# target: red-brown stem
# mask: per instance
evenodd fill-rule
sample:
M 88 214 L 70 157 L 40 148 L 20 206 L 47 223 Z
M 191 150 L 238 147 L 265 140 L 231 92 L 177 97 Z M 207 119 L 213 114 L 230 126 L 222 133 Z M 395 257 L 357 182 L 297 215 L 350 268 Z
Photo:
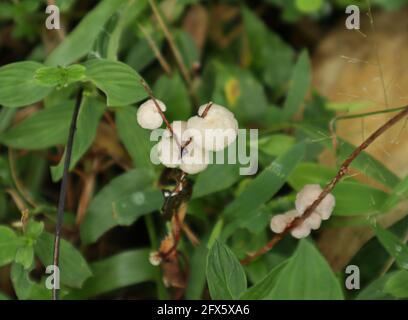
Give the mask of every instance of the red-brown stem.
M 145 90 L 155 105 L 157 109 L 157 110 L 165 123 L 165 124 L 167 128 L 171 133 L 173 136 L 174 134 L 173 129 L 163 112 L 160 107 L 159 104 L 152 91 L 148 84 L 142 79 L 140 81 Z
M 205 118 L 207 115 L 209 111 L 213 104 L 213 102 L 209 102 L 203 112 L 200 117 L 203 118 Z
M 288 233 L 294 228 L 302 223 L 307 218 L 308 218 L 321 202 L 333 189 L 336 185 L 344 176 L 347 172 L 350 165 L 354 159 L 380 136 L 403 118 L 408 115 L 408 105 L 405 108 L 385 123 L 373 133 L 360 145 L 351 153 L 343 163 L 335 177 L 329 182 L 314 202 L 304 211 L 303 215 L 297 218 L 289 225 L 286 228 L 282 233 L 276 235 L 263 247 L 256 252 L 249 255 L 245 259 L 241 260 L 241 264 L 247 264 L 269 251 Z

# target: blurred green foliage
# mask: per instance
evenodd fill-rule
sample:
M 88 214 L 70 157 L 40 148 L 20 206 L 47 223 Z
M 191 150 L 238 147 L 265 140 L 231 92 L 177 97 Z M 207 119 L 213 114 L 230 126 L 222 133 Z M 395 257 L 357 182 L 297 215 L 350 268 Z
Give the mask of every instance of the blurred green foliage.
M 370 249 L 372 245 L 379 253 L 382 265 L 389 256 L 396 260 L 389 272 L 380 277 L 372 271 L 364 279 L 364 289 L 358 296 L 345 293 L 341 276 L 335 274 L 310 237 L 300 241 L 286 239 L 275 249 L 245 267 L 239 262 L 246 254 L 264 246 L 271 236 L 268 226 L 273 215 L 292 208 L 296 194 L 306 183 L 325 185 L 335 174 L 338 168 L 321 165 L 317 159 L 323 150 L 333 150 L 328 126 L 337 111 L 365 109 L 366 104 L 334 104 L 311 91 L 312 66 L 306 44 L 293 38 L 290 32 L 300 32 L 304 18 L 317 24 L 344 10 L 347 4 L 358 4 L 363 11 L 367 9 L 366 1 L 282 0 L 258 1 L 255 9 L 249 1 L 159 1 L 160 10 L 174 40 L 170 43 L 154 17 L 148 1 L 102 0 L 95 5 L 93 1 L 56 0 L 61 11 L 65 37 L 55 44 L 53 31 L 44 31 L 45 1 L 20 0 L 0 2 L 0 31 L 13 41 L 0 43 L 8 51 L 24 47 L 0 61 L 0 141 L 2 145 L 0 161 L 0 267 L 6 268 L 14 290 L 0 294 L 0 299 L 49 299 L 50 291 L 43 286 L 47 278 L 42 269 L 51 263 L 58 194 L 57 182 L 61 179 L 65 154 L 62 148 L 66 142 L 76 93 L 79 87 L 84 87 L 84 97 L 79 115 L 70 170 L 72 174 L 64 224 L 64 238 L 61 248 L 61 293 L 63 298 L 82 299 L 100 297 L 169 298 L 175 291 L 164 286 L 163 277 L 171 283 L 177 275 L 149 264 L 149 251 L 156 251 L 171 228 L 171 222 L 163 220 L 159 212 L 164 200 L 159 180 L 164 167 L 151 164 L 149 133 L 137 125 L 135 108 L 148 96 L 139 80 L 144 79 L 150 84 L 155 96 L 166 103 L 168 120 L 184 120 L 195 113 L 199 105 L 211 101 L 227 106 L 236 116 L 241 128 L 259 128 L 259 168 L 255 176 L 241 176 L 237 164 L 210 165 L 207 170 L 189 179 L 194 188 L 185 220 L 202 243 L 195 246 L 186 236 L 181 237 L 177 250 L 187 259 L 179 264 L 190 273 L 182 295 L 189 299 L 289 299 L 408 298 L 408 248 L 400 239 L 403 233 L 374 227 L 376 237 L 354 257 L 366 266 L 378 258 Z M 379 216 L 385 214 L 407 196 L 407 178 L 401 180 L 382 163 L 363 152 L 351 167 L 376 182 L 375 186 L 353 178 L 342 181 L 335 188 L 336 205 L 333 222 L 368 225 Z M 408 0 L 371 0 L 373 7 L 388 10 L 400 9 Z M 356 146 L 338 138 L 337 161 L 343 161 Z M 172 45 L 177 47 L 190 79 L 186 79 L 174 56 Z M 186 17 L 190 14 L 198 18 L 198 27 L 190 27 Z M 163 66 L 162 57 L 169 64 L 169 71 Z M 322 227 L 331 228 L 330 222 Z

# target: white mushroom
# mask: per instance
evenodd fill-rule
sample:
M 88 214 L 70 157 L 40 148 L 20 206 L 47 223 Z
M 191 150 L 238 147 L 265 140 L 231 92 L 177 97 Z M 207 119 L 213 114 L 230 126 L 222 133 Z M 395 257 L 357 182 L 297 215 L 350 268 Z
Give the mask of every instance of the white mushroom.
M 238 123 L 233 114 L 233 113 L 224 107 L 213 103 L 205 116 L 203 114 L 207 108 L 208 104 L 205 104 L 200 107 L 198 111 L 198 116 L 194 116 L 189 119 L 187 123 L 188 135 L 193 138 L 193 143 L 208 151 L 218 151 L 223 149 L 235 141 L 238 131 Z
M 163 120 L 153 100 L 151 99 L 145 102 L 138 108 L 137 113 L 137 120 L 139 124 L 142 128 L 153 130 L 158 128 L 163 124 Z M 163 112 L 166 111 L 166 105 L 161 101 L 156 99 L 157 102 L 160 108 Z

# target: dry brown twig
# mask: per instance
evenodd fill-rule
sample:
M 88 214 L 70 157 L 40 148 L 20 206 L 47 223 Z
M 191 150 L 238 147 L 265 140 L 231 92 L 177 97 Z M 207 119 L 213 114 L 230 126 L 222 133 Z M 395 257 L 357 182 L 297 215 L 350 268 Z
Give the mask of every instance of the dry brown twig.
M 138 24 L 139 29 L 140 29 L 147 41 L 149 45 L 160 64 L 163 69 L 166 73 L 167 75 L 171 75 L 172 71 L 170 66 L 153 39 L 142 25 Z
M 163 120 L 167 128 L 171 133 L 174 137 L 174 132 L 172 127 L 160 107 L 157 100 L 154 95 L 151 89 L 147 83 L 142 79 L 141 78 L 141 83 L 147 93 L 152 101 L 153 101 L 156 108 Z M 179 147 L 180 145 L 176 138 L 176 142 L 178 143 Z
M 158 23 L 164 34 L 168 42 L 177 64 L 186 82 L 190 87 L 191 83 L 191 78 L 188 69 L 183 60 L 180 52 L 175 42 L 175 40 L 172 34 L 168 28 L 162 17 L 158 7 L 155 0 L 149 0 L 150 5 Z
M 151 8 L 160 28 L 161 28 L 163 32 L 171 50 L 177 65 L 180 71 L 187 86 L 190 97 L 193 103 L 197 104 L 199 100 L 195 91 L 195 90 L 189 69 L 187 67 L 177 46 L 174 38 L 172 34 L 166 24 L 162 16 L 155 0 L 148 0 Z
M 282 233 L 277 234 L 263 247 L 256 252 L 248 255 L 248 256 L 240 262 L 243 264 L 247 264 L 269 251 L 293 229 L 299 225 L 310 216 L 324 198 L 333 190 L 336 185 L 347 173 L 350 165 L 356 157 L 386 131 L 402 119 L 408 115 L 408 106 L 405 106 L 405 108 L 393 117 L 391 118 L 374 132 L 350 154 L 342 164 L 337 174 L 326 186 L 315 201 L 304 211 L 303 215 L 297 218 L 290 224 L 286 228 Z
M 36 202 L 29 192 L 25 187 L 21 181 L 18 176 L 17 171 L 15 164 L 14 152 L 13 149 L 9 148 L 8 157 L 11 175 L 16 188 L 19 193 L 24 199 L 24 200 L 34 208 L 37 208 L 38 206 Z
M 99 158 L 95 157 L 92 161 L 91 166 L 87 172 L 82 174 L 81 179 L 82 177 L 82 190 L 77 210 L 76 219 L 76 225 L 79 226 L 85 217 L 88 208 L 91 201 L 95 186 L 99 163 L 100 162 Z

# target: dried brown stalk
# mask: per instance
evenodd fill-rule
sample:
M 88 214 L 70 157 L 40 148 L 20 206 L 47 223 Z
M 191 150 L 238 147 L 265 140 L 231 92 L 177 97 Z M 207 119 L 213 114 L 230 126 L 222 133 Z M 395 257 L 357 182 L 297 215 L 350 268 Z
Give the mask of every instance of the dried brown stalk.
M 163 55 L 153 39 L 142 26 L 143 25 L 138 24 L 138 26 L 141 31 L 145 37 L 149 45 L 160 64 L 163 69 L 166 73 L 167 75 L 171 75 L 171 68 L 169 64 Z
M 183 60 L 180 52 L 176 45 L 174 38 L 163 19 L 160 12 L 155 0 L 149 0 L 150 5 L 156 18 L 158 23 L 164 34 L 168 42 L 177 64 L 186 82 L 190 86 L 191 84 L 191 78 L 188 70 Z
M 199 99 L 195 91 L 189 69 L 187 67 L 177 46 L 174 38 L 172 34 L 166 24 L 163 18 L 157 5 L 155 0 L 149 0 L 150 5 L 152 9 L 153 13 L 156 18 L 160 28 L 161 28 L 166 38 L 174 57 L 178 67 L 184 79 L 188 89 L 189 94 L 193 104 L 198 104 Z

